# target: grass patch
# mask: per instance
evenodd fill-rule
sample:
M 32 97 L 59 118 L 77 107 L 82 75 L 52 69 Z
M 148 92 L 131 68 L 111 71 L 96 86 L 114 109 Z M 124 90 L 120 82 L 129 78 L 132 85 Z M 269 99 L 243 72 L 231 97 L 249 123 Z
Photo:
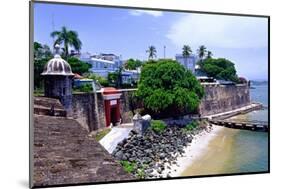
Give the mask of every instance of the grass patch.
M 128 161 L 122 160 L 124 161 L 120 161 L 120 163 L 125 171 L 128 173 L 132 173 L 136 168 L 136 163 L 132 163 Z
M 151 129 L 157 133 L 161 133 L 166 129 L 167 125 L 165 124 L 166 123 L 160 120 L 152 120 L 151 125 Z
M 103 130 L 99 132 L 97 132 L 96 136 L 95 134 L 95 139 L 98 141 L 100 141 L 104 136 L 108 134 L 111 130 L 112 129 L 108 128 Z
M 121 160 L 123 161 L 119 161 L 119 162 L 123 168 L 127 173 L 131 173 L 135 175 L 138 179 L 145 179 L 146 177 L 145 169 L 149 167 L 148 166 L 147 164 L 141 165 L 139 168 L 136 163 L 137 162 L 132 162 L 125 160 Z
M 35 89 L 33 94 L 34 94 L 35 97 L 42 96 L 44 96 L 44 92 L 43 89 Z

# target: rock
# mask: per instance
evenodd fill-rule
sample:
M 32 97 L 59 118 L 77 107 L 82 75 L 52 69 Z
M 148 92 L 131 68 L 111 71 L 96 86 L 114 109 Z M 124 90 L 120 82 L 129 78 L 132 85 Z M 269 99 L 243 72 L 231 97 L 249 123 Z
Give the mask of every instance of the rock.
M 153 171 L 153 169 L 149 169 L 145 172 L 150 173 L 154 172 Z
M 164 154 L 166 153 L 160 153 L 159 155 L 160 159 L 164 159 L 166 155 Z
M 122 160 L 124 155 L 122 151 L 118 151 L 115 155 L 115 156 L 118 160 Z
M 171 165 L 177 165 L 177 157 L 184 154 L 184 148 L 192 141 L 193 137 L 196 133 L 201 133 L 200 129 L 189 132 L 184 132 L 180 127 L 176 126 L 169 126 L 162 134 L 158 134 L 149 129 L 142 135 L 134 131 L 131 131 L 127 139 L 120 142 L 112 154 L 116 159 L 121 160 L 128 160 L 131 162 L 136 162 L 137 167 L 144 170 L 146 174 L 146 178 L 154 178 L 158 175 L 162 173 L 165 168 L 164 164 L 168 165 L 167 169 L 172 171 Z M 178 120 L 177 124 L 182 124 L 180 120 Z M 166 176 L 169 177 L 170 171 Z M 137 171 L 132 174 L 137 174 Z M 145 168 L 144 165 L 148 165 Z M 162 175 L 165 177 L 166 175 Z

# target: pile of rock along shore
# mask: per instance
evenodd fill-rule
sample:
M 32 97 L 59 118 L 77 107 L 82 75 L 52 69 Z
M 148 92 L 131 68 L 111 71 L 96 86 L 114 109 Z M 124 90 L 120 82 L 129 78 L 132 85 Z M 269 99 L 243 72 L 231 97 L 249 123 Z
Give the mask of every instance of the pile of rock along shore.
M 168 126 L 164 131 L 159 133 L 154 131 L 150 128 L 142 135 L 133 130 L 130 132 L 129 137 L 120 142 L 115 149 L 112 154 L 117 160 L 125 161 L 135 166 L 132 172 L 137 178 L 146 178 L 144 179 L 155 178 L 170 177 L 171 172 L 177 170 L 172 170 L 172 165 L 177 165 L 176 159 L 184 154 L 184 149 L 188 144 L 192 142 L 194 136 L 204 131 L 210 132 L 212 126 L 205 123 L 200 125 L 191 131 L 188 131 L 178 126 Z M 142 176 L 139 175 L 141 169 Z

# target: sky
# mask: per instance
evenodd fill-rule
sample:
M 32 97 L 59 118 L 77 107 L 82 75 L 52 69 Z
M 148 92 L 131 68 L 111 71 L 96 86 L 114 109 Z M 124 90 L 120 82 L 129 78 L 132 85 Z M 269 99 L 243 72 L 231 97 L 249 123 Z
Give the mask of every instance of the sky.
M 100 7 L 54 4 L 34 3 L 34 41 L 52 46 L 53 42 L 50 33 L 55 30 L 59 30 L 64 26 L 77 32 L 82 43 L 81 53 L 113 53 L 117 55 L 121 55 L 123 59 L 133 58 L 135 59 L 146 60 L 148 56 L 146 51 L 151 44 L 157 48 L 157 58 L 164 58 L 164 46 L 166 46 L 166 58 L 175 58 L 175 54 L 181 54 L 183 45 L 189 45 L 195 55 L 199 45 L 205 45 L 213 54 L 215 58 L 224 58 L 228 59 L 234 63 L 237 71 L 238 75 L 253 80 L 266 80 L 268 77 L 268 25 L 267 18 L 259 17 L 232 16 L 226 15 L 201 14 L 181 12 L 153 11 L 118 8 Z

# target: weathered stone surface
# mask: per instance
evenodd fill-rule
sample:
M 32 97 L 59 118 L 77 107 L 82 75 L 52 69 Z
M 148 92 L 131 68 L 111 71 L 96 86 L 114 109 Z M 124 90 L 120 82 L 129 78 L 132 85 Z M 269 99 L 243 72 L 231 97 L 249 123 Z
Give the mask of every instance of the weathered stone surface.
M 43 115 L 50 115 L 55 116 L 66 117 L 67 113 L 63 106 L 61 104 L 59 100 L 54 98 L 40 97 L 34 97 L 34 114 Z
M 247 85 L 204 85 L 205 95 L 203 98 L 199 107 L 199 112 L 203 115 L 208 115 L 220 113 L 237 109 L 250 104 L 250 97 L 249 86 Z
M 133 176 L 125 172 L 122 167 L 118 164 L 102 146 L 92 138 L 89 137 L 86 129 L 82 128 L 78 122 L 72 119 L 55 117 L 34 115 L 34 137 L 33 160 L 34 158 L 33 182 L 34 186 L 45 186 L 65 184 L 85 183 L 94 182 L 129 180 L 134 178 Z
M 98 93 L 85 93 L 73 94 L 72 101 L 73 114 L 73 118 L 77 120 L 83 127 L 90 131 L 97 130 L 105 127 L 105 117 L 104 100 L 101 92 L 96 92 Z M 120 91 L 122 94 L 120 98 L 120 107 L 121 119 L 122 123 L 131 123 L 133 115 L 130 110 L 130 95 L 132 95 L 133 91 L 134 90 L 125 91 L 127 90 L 124 90 Z
M 204 85 L 205 95 L 202 100 L 198 110 L 202 116 L 214 114 L 232 110 L 235 109 L 240 108 L 244 106 L 249 105 L 250 101 L 249 87 L 246 85 Z M 83 93 L 79 94 L 73 94 L 72 100 L 73 110 L 73 118 L 77 120 L 82 126 L 90 131 L 105 127 L 105 120 L 104 101 L 101 93 Z M 135 90 L 122 90 L 120 91 L 122 94 L 120 100 L 120 110 L 122 123 L 128 123 L 132 122 L 133 115 L 131 111 L 132 107 L 137 108 L 141 108 L 143 104 L 142 102 L 132 102 L 132 95 Z M 168 124 L 179 125 L 179 126 L 184 125 L 190 120 L 181 119 Z

